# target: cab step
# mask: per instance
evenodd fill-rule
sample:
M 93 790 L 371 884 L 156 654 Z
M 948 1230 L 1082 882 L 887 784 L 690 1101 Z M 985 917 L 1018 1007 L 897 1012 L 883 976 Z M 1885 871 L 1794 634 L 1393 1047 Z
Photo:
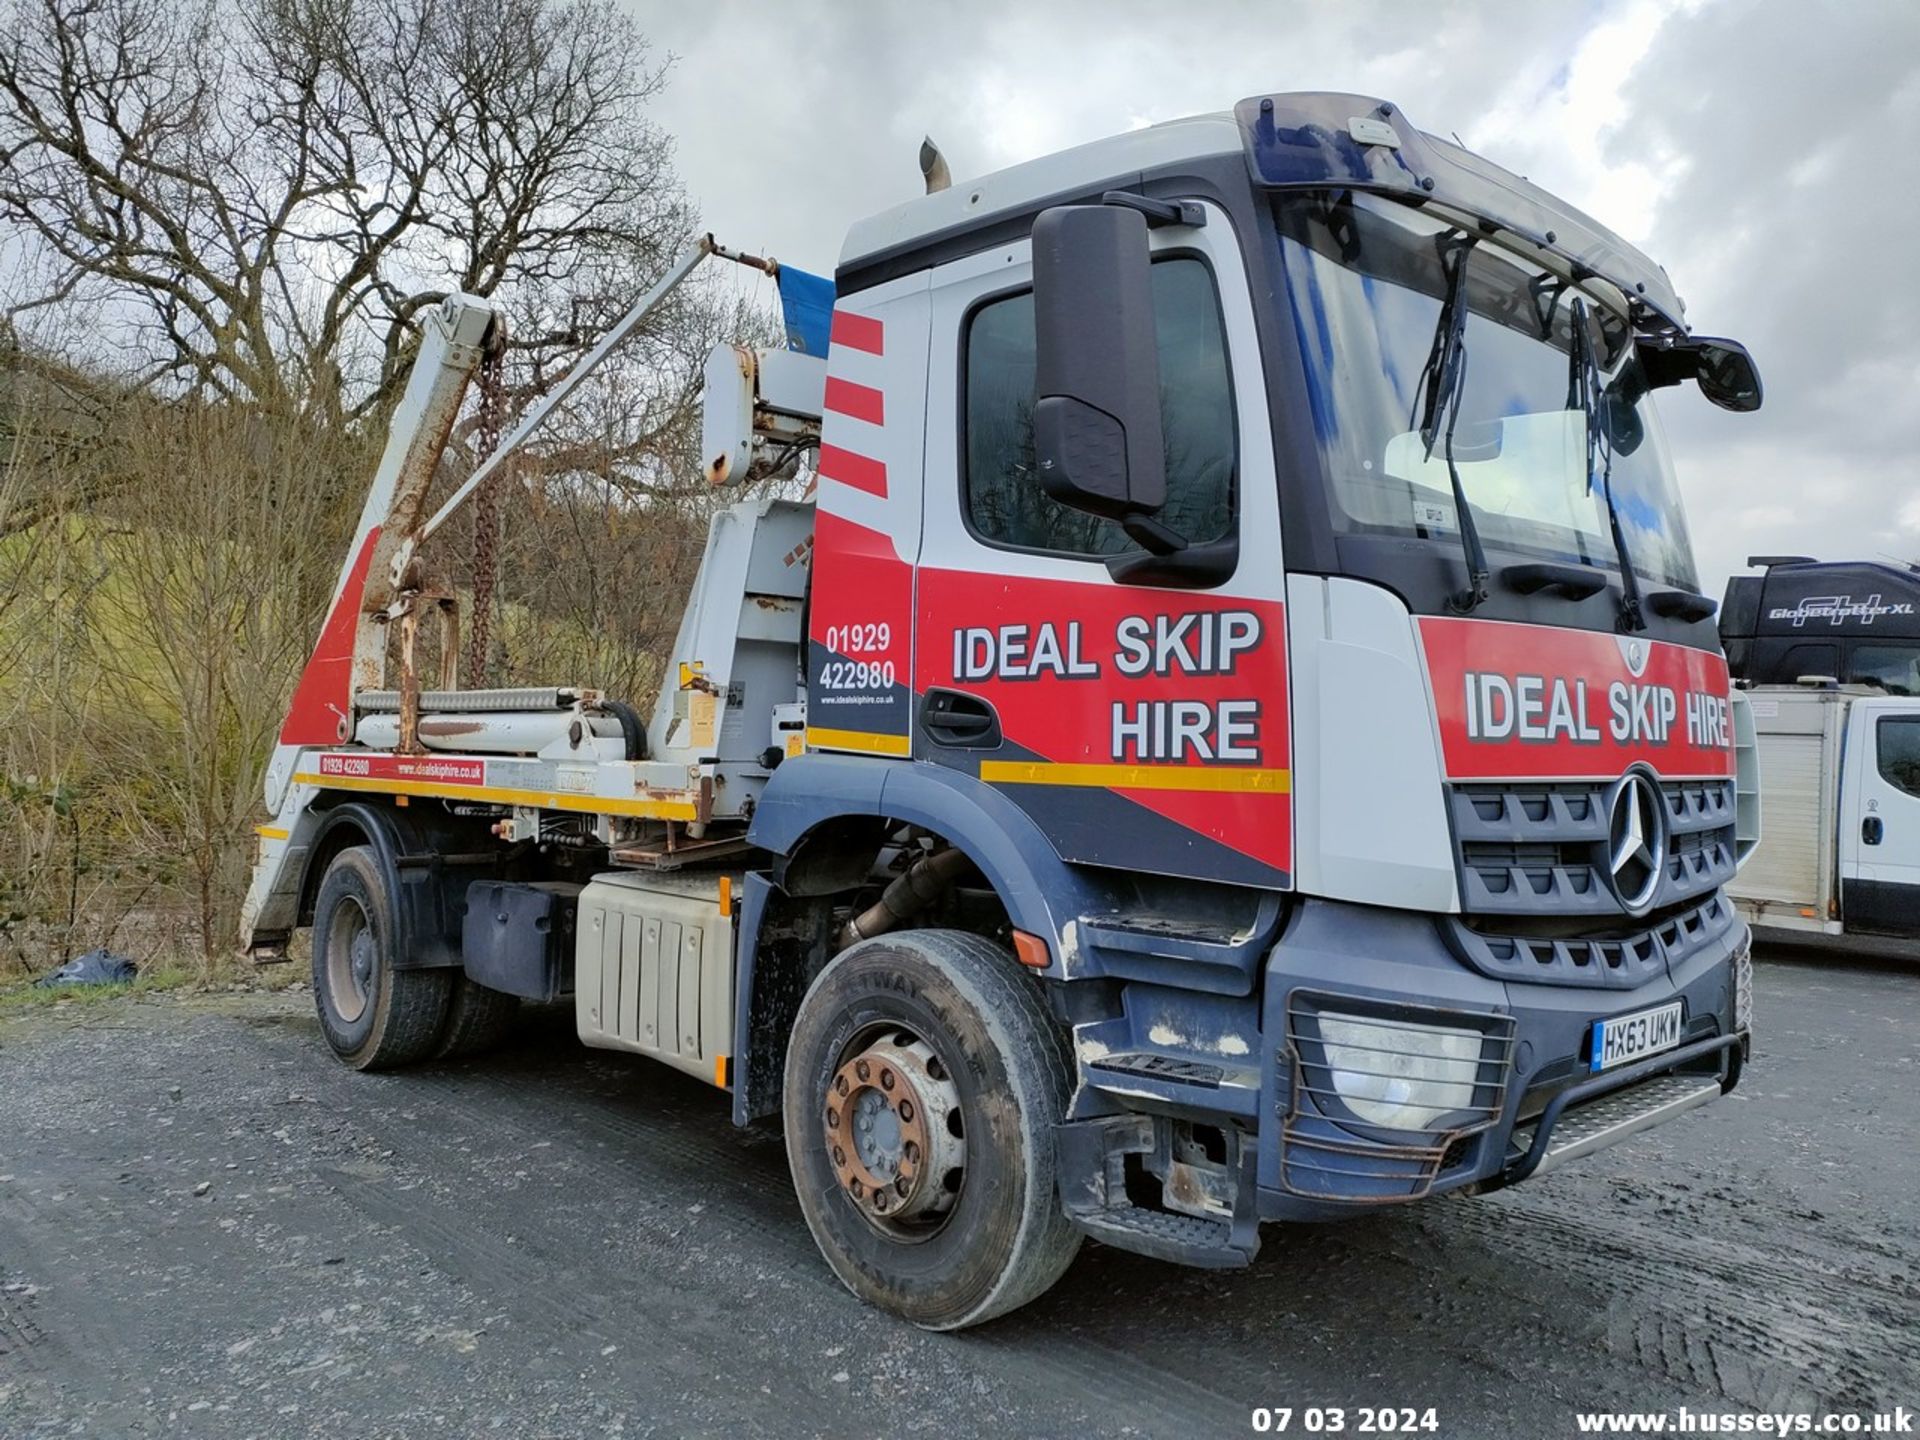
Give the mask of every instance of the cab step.
M 1256 1229 L 1251 1250 L 1234 1244 L 1233 1227 L 1227 1220 L 1163 1212 L 1125 1204 L 1094 1211 L 1069 1214 L 1088 1237 L 1120 1248 L 1170 1262 L 1205 1268 L 1243 1268 L 1250 1264 L 1259 1247 Z
M 1135 1204 L 1127 1185 L 1127 1157 L 1147 1155 L 1163 1147 L 1153 1117 L 1136 1113 L 1089 1118 L 1061 1124 L 1055 1131 L 1062 1182 L 1062 1200 L 1068 1218 L 1088 1236 L 1109 1245 L 1175 1263 L 1217 1269 L 1247 1267 L 1259 1249 L 1254 1150 L 1248 1145 L 1228 1166 L 1230 1174 L 1221 1185 L 1196 1184 L 1189 1165 L 1167 1165 L 1167 1194 L 1213 1192 L 1219 1203 L 1193 1206 L 1231 1212 L 1204 1215 Z

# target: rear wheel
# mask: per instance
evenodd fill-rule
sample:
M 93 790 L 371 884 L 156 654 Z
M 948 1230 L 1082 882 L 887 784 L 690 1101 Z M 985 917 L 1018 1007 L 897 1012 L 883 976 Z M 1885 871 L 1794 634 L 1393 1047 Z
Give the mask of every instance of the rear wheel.
M 479 1054 L 496 1046 L 508 1035 L 519 1015 L 520 998 L 478 984 L 463 974 L 456 974 L 452 980 L 450 1000 L 444 1025 L 433 1051 L 435 1059 L 452 1059 Z
M 452 973 L 444 969 L 403 969 L 396 966 L 394 906 L 373 851 L 361 845 L 341 851 L 329 865 L 316 896 L 313 932 L 313 980 L 319 1021 L 329 1045 L 344 1062 L 356 1069 L 383 1069 L 421 1059 L 432 1050 L 447 1018 Z
M 787 1149 L 799 1199 L 814 1239 L 838 1276 L 857 1296 L 932 1330 L 959 1329 L 1002 1315 L 1045 1292 L 1069 1265 L 1081 1240 L 1056 1198 L 1052 1130 L 1066 1106 L 1069 1072 L 1063 1038 L 1046 1011 L 1035 981 L 1018 970 L 1011 955 L 974 934 L 929 930 L 875 938 L 845 950 L 816 979 L 797 1016 L 788 1054 L 783 1101 Z

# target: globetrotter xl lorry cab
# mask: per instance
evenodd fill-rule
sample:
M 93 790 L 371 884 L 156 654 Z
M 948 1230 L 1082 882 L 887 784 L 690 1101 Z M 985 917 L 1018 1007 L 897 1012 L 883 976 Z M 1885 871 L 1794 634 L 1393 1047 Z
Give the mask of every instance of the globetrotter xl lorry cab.
M 1801 556 L 1752 557 L 1764 573 L 1731 577 L 1719 623 L 1734 677 L 1748 703 L 1766 782 L 1762 809 L 1766 838 L 1729 891 L 1750 923 L 1807 937 L 1866 938 L 1877 947 L 1920 956 L 1920 570 L 1875 562 L 1820 562 Z
M 418 549 L 494 461 L 423 521 L 425 482 L 495 321 L 485 302 L 453 296 L 431 323 L 335 602 L 272 759 L 246 939 L 266 959 L 309 924 L 322 1029 L 345 1061 L 366 1068 L 475 1047 L 497 1031 L 515 997 L 571 996 L 583 1042 L 654 1056 L 730 1092 L 736 1122 L 781 1116 L 800 1205 L 827 1261 L 852 1291 L 934 1329 L 977 1324 L 1041 1293 L 1085 1237 L 1195 1266 L 1245 1265 L 1266 1221 L 1318 1219 L 1521 1180 L 1720 1096 L 1736 1082 L 1749 1040 L 1748 932 L 1724 894 L 1753 833 L 1751 746 L 1696 571 L 1653 391 L 1688 383 L 1735 411 L 1760 404 L 1759 379 L 1739 345 L 1692 336 L 1665 272 L 1596 222 L 1368 97 L 1308 93 L 1248 99 L 1228 113 L 1154 126 L 919 197 L 850 230 L 825 329 L 784 351 L 716 350 L 705 401 L 709 477 L 758 488 L 719 515 L 649 723 L 592 689 L 423 689 L 409 647 L 419 616 L 449 609 Z M 714 244 L 706 240 L 607 338 L 605 351 Z

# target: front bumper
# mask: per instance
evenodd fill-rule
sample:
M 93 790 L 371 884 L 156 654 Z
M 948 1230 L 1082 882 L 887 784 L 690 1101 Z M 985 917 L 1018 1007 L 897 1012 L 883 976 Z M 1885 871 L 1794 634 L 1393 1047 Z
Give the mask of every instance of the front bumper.
M 1262 1089 L 1272 1101 L 1259 1130 L 1258 1204 L 1262 1218 L 1325 1219 L 1360 1208 L 1462 1189 L 1488 1190 L 1512 1184 L 1704 1104 L 1737 1084 L 1747 1041 L 1736 1021 L 1738 965 L 1751 941 L 1738 921 L 1657 976 L 1631 989 L 1500 981 L 1467 969 L 1454 958 L 1428 918 L 1366 908 L 1321 903 L 1304 906 L 1268 963 L 1263 992 L 1263 1032 L 1284 1042 L 1273 1047 Z M 1295 1038 L 1302 996 L 1324 1006 L 1335 996 L 1359 1007 L 1419 1004 L 1426 1012 L 1505 1037 L 1501 1084 L 1458 1124 L 1415 1136 L 1384 1134 L 1328 1114 L 1311 1084 L 1302 1084 L 1303 1059 Z M 1683 1005 L 1680 1046 L 1616 1070 L 1592 1073 L 1587 1051 L 1593 1021 L 1674 1002 Z M 1320 1152 L 1331 1142 L 1362 1158 L 1330 1177 Z M 1666 1076 L 1682 1077 L 1682 1085 L 1642 1096 L 1643 1087 Z M 1607 1116 L 1590 1116 L 1589 1107 L 1605 1103 Z
M 1063 1193 L 1069 1211 L 1097 1238 L 1196 1264 L 1240 1264 L 1257 1249 L 1260 1221 L 1327 1220 L 1451 1191 L 1487 1192 L 1538 1175 L 1714 1100 L 1737 1085 L 1749 1043 L 1742 1009 L 1750 933 L 1739 921 L 1632 989 L 1529 983 L 1491 978 L 1460 963 L 1429 916 L 1321 901 L 1300 903 L 1268 958 L 1257 994 L 1239 1002 L 1156 986 L 1129 985 L 1125 1018 L 1079 1033 L 1102 1041 L 1081 1050 L 1082 1085 L 1060 1139 Z M 1300 1021 L 1313 1012 L 1357 1012 L 1481 1031 L 1487 1059 L 1471 1101 L 1431 1131 L 1382 1131 L 1341 1112 Z M 1612 1070 L 1592 1073 L 1587 1052 L 1593 1021 L 1674 1002 L 1682 1002 L 1681 1042 L 1676 1048 Z M 1143 1167 L 1168 1178 L 1162 1206 L 1176 1212 L 1161 1226 L 1126 1198 Z M 1196 1126 L 1228 1137 L 1218 1174 L 1210 1174 L 1193 1140 Z M 1135 1054 L 1114 1056 L 1129 1025 Z M 1257 1033 L 1258 1053 L 1244 1053 L 1240 1039 Z M 1166 1230 L 1166 1236 L 1137 1244 L 1141 1230 Z
M 1737 1085 L 1746 1052 L 1745 1035 L 1722 1035 L 1706 1039 L 1614 1072 L 1608 1072 L 1557 1094 L 1538 1120 L 1514 1127 L 1507 1161 L 1496 1177 L 1500 1185 L 1516 1183 L 1604 1148 L 1720 1097 Z M 1710 1061 L 1719 1073 L 1700 1074 L 1699 1066 Z

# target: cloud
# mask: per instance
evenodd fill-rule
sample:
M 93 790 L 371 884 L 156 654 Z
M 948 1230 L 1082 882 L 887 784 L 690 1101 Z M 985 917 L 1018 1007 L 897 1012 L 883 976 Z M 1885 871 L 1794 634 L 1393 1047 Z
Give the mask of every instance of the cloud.
M 1458 136 L 1645 246 L 1674 276 L 1696 328 L 1748 341 L 1766 379 L 1767 405 L 1757 416 L 1728 416 L 1686 389 L 1661 397 L 1707 587 L 1715 593 L 1748 552 L 1801 551 L 1843 559 L 1895 550 L 1920 560 L 1920 403 L 1920 279 L 1911 263 L 1920 199 L 1911 177 L 1920 145 L 1920 6 L 1905 0 L 1659 0 L 1411 6 L 1388 0 L 1303 8 L 1198 0 L 1173 8 L 1130 0 L 898 5 L 871 0 L 789 0 L 782 4 L 628 0 L 644 29 L 680 62 L 657 117 L 680 141 L 680 169 L 709 226 L 727 240 L 830 272 L 848 222 L 919 192 L 915 154 L 923 133 L 938 139 L 959 179 L 1147 122 L 1226 107 L 1246 95 L 1289 89 L 1348 89 L 1390 98 L 1424 129 Z
M 1703 332 L 1732 334 L 1751 345 L 1767 386 L 1766 408 L 1752 417 L 1728 417 L 1684 394 L 1665 405 L 1704 570 L 1720 573 L 1741 563 L 1747 542 L 1717 518 L 1762 504 L 1783 508 L 1789 516 L 1760 548 L 1841 558 L 1920 557 L 1920 547 L 1894 534 L 1920 483 L 1920 327 L 1920 284 L 1911 265 L 1920 201 L 1910 178 L 1920 139 L 1920 7 L 1900 3 L 1812 4 L 1761 1 L 1707 6 L 1671 20 L 1622 90 L 1624 113 L 1607 146 L 1616 161 L 1644 149 L 1690 156 L 1686 179 L 1663 197 L 1647 239 L 1690 299 L 1689 318 Z
M 901 5 L 800 0 L 773 6 L 723 1 L 698 6 L 629 0 L 629 7 L 657 45 L 679 57 L 673 84 L 655 114 L 680 141 L 681 171 L 711 224 L 744 244 L 761 234 L 796 263 L 831 268 L 848 221 L 919 193 L 915 153 L 924 133 L 938 140 L 960 179 L 1154 121 L 1228 108 L 1243 96 L 1287 89 L 1349 89 L 1391 97 L 1430 129 L 1465 127 L 1485 106 L 1488 74 L 1550 74 L 1568 37 L 1568 12 L 1512 0 L 1457 10 L 1436 28 L 1424 10 L 1379 0 L 1278 15 L 1262 3 L 1197 4 L 1172 9 L 1131 0 L 1056 0 L 1052 4 Z

